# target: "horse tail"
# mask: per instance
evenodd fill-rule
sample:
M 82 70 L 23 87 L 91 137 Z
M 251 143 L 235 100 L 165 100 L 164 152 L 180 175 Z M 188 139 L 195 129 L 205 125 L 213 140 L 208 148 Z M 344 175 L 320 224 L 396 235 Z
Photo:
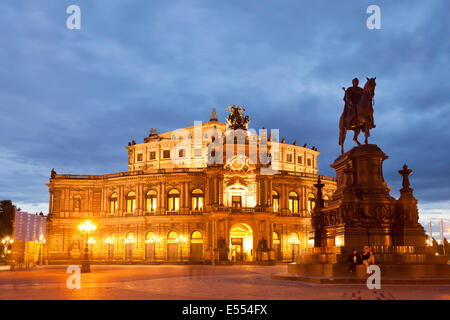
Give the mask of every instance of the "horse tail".
M 344 127 L 343 121 L 343 117 L 341 116 L 339 123 L 339 145 L 343 145 L 346 137 L 346 131 Z

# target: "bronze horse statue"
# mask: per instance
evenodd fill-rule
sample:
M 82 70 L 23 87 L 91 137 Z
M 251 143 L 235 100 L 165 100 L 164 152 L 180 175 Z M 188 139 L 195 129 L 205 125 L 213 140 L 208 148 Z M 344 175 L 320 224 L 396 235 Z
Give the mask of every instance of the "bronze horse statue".
M 368 138 L 370 135 L 370 130 L 375 127 L 373 119 L 373 100 L 375 92 L 376 78 L 367 78 L 366 76 L 367 81 L 364 86 L 361 97 L 355 106 L 349 106 L 354 108 L 354 116 L 352 120 L 350 120 L 344 111 L 340 118 L 339 125 L 340 132 L 339 137 L 339 144 L 341 147 L 341 153 L 344 154 L 344 143 L 346 136 L 346 130 L 354 130 L 354 135 L 353 139 L 359 147 L 361 144 L 358 140 L 358 136 L 361 130 L 365 135 L 365 144 L 368 144 Z

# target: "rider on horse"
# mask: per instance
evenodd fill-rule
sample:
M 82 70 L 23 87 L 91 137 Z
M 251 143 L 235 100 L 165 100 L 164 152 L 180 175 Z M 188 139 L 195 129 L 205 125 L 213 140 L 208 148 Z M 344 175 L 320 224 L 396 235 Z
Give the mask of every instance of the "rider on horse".
M 353 86 L 346 89 L 345 91 L 344 102 L 345 100 L 344 115 L 344 123 L 345 127 L 349 129 L 354 126 L 358 125 L 357 105 L 363 93 L 363 89 L 358 86 L 359 82 L 358 78 L 354 78 L 352 81 Z

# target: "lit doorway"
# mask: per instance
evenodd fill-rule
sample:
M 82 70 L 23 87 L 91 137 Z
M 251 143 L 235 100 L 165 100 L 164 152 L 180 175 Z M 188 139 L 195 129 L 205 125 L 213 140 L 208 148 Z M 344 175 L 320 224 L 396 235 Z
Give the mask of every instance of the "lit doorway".
M 230 246 L 232 261 L 235 262 L 249 262 L 253 261 L 253 235 L 252 230 L 247 224 L 241 223 L 232 227 L 230 231 Z

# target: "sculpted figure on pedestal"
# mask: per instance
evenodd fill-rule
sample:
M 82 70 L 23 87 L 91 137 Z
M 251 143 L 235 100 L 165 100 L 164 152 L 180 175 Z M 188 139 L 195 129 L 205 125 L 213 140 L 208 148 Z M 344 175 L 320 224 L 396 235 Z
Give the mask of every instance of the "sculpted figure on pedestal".
M 344 99 L 345 103 L 344 110 L 340 118 L 339 126 L 340 130 L 339 139 L 339 144 L 341 147 L 341 154 L 345 153 L 343 148 L 347 130 L 354 130 L 354 135 L 353 139 L 358 145 L 361 145 L 357 139 L 361 130 L 365 133 L 365 144 L 368 144 L 368 138 L 370 135 L 370 130 L 375 127 L 373 119 L 373 100 L 375 92 L 375 87 L 376 85 L 375 78 L 366 78 L 367 81 L 362 90 L 358 85 L 359 82 L 357 78 L 353 79 L 353 87 L 347 88 L 345 91 Z

